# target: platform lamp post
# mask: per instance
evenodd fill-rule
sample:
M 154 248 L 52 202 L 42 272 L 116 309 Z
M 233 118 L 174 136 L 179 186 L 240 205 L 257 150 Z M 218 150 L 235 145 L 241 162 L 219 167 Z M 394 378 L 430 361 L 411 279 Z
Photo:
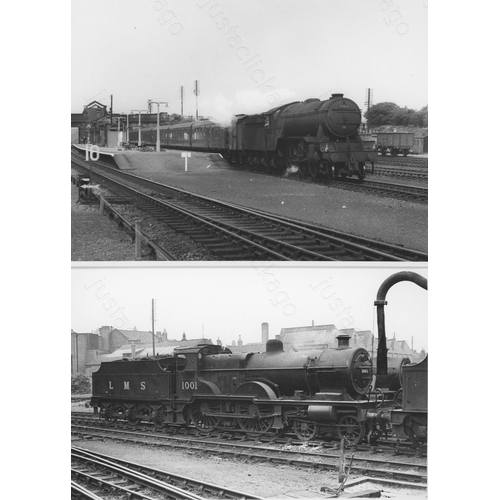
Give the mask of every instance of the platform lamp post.
M 149 108 L 151 104 L 156 104 L 157 106 L 157 137 L 156 148 L 156 152 L 160 152 L 160 104 L 165 104 L 165 107 L 168 107 L 168 102 L 156 102 L 149 100 L 148 101 L 148 106 Z
M 141 113 L 147 113 L 147 110 L 131 110 L 131 113 L 138 113 L 139 117 L 138 126 L 138 147 L 142 146 L 141 145 Z

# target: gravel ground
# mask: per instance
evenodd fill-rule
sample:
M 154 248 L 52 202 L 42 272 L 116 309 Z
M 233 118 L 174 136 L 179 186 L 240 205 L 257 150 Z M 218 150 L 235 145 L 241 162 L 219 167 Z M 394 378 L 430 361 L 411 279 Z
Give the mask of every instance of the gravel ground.
M 135 245 L 129 235 L 119 229 L 116 223 L 101 215 L 97 203 L 91 206 L 80 204 L 78 200 L 77 188 L 72 185 L 72 261 L 135 261 Z M 216 260 L 218 259 L 202 246 L 195 243 L 189 238 L 175 231 L 160 223 L 153 217 L 133 206 L 125 205 L 114 205 L 114 208 L 131 222 L 141 221 L 141 230 L 146 236 L 150 237 L 161 247 L 173 254 L 177 260 L 182 261 Z M 149 260 L 147 249 L 143 248 L 143 260 Z
M 268 463 L 259 463 L 254 461 L 208 454 L 201 454 L 197 451 L 185 451 L 166 448 L 149 447 L 112 441 L 90 440 L 72 440 L 73 445 L 184 476 L 208 482 L 247 493 L 269 498 L 292 496 L 296 498 L 317 498 L 321 496 L 320 490 L 323 485 L 332 488 L 338 487 L 338 474 L 334 471 L 325 471 Z M 400 498 L 423 499 L 427 498 L 427 493 L 420 490 L 402 490 L 374 483 L 364 483 L 351 490 L 356 491 L 371 489 L 383 490 L 381 498 Z M 357 476 L 353 475 L 348 478 L 353 481 Z M 346 493 L 351 492 L 348 487 Z
M 98 205 L 88 205 L 78 203 L 78 189 L 72 184 L 71 189 L 71 261 L 125 261 L 134 260 L 134 247 L 129 236 L 118 228 L 118 226 L 107 218 L 100 215 Z

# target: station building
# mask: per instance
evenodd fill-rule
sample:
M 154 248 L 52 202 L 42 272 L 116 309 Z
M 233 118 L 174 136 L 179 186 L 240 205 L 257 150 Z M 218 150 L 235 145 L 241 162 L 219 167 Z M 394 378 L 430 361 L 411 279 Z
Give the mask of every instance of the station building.
M 139 113 L 131 113 L 129 114 L 108 112 L 107 106 L 97 101 L 93 101 L 86 105 L 81 113 L 71 113 L 71 144 L 86 144 L 87 142 L 101 147 L 118 148 L 122 147 L 128 141 L 127 132 L 127 128 L 134 129 L 139 126 Z M 157 125 L 157 114 L 148 112 L 140 114 L 141 128 L 145 128 Z M 165 125 L 176 119 L 178 115 L 172 115 L 170 116 L 166 113 L 160 113 L 160 126 Z

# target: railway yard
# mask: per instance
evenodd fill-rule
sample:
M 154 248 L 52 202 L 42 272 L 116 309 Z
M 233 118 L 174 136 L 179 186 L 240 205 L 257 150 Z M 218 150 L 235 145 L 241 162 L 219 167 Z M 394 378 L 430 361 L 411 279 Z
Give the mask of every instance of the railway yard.
M 81 149 L 72 151 L 72 181 L 77 182 L 78 176 L 86 175 L 104 196 L 106 203 L 94 198 L 94 205 L 77 195 L 75 187 L 72 220 L 72 260 L 134 260 L 133 243 L 135 222 L 141 221 L 141 233 L 145 239 L 142 249 L 142 260 L 286 260 L 427 261 L 427 158 L 411 157 L 400 158 L 380 157 L 372 173 L 367 167 L 367 177 L 363 182 L 353 179 L 329 180 L 320 176 L 313 178 L 287 172 L 279 175 L 227 163 L 219 154 L 194 152 L 186 170 L 179 151 L 164 151 L 160 153 L 131 151 L 102 154 L 100 160 L 92 163 L 92 173 Z M 112 227 L 124 229 L 123 233 L 99 250 L 102 239 L 88 231 L 88 222 L 78 220 L 93 217 L 96 221 L 105 214 L 119 225 L 106 221 L 110 232 Z
M 383 497 L 388 498 L 425 498 L 427 486 L 427 462 L 425 449 L 417 451 L 403 444 L 360 445 L 342 450 L 340 442 L 302 441 L 293 436 L 262 435 L 256 436 L 227 432 L 201 433 L 194 428 L 161 430 L 142 424 L 132 426 L 125 423 L 111 426 L 96 418 L 82 401 L 73 403 L 72 422 L 72 479 L 75 489 L 85 489 L 98 494 L 100 498 L 116 498 L 111 495 L 134 493 L 139 498 L 333 498 L 341 494 L 343 498 Z

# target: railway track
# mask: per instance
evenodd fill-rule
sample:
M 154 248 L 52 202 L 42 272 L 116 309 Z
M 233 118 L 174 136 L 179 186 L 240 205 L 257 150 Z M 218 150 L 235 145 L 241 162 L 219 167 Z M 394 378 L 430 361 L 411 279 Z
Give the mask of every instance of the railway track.
M 368 175 L 382 175 L 387 176 L 398 178 L 409 179 L 415 179 L 419 180 L 428 181 L 428 169 L 426 168 L 408 167 L 402 168 L 394 166 L 382 166 L 376 165 L 374 171 L 374 173 L 372 174 L 371 169 L 366 170 Z
M 183 476 L 176 475 L 171 473 L 97 453 L 73 446 L 71 450 L 72 466 L 71 470 L 72 480 L 72 490 L 75 483 L 75 489 L 85 488 L 89 493 L 96 494 L 89 489 L 108 492 L 111 498 L 120 497 L 149 500 L 155 500 L 151 495 L 152 491 L 160 495 L 164 498 L 185 500 L 200 500 L 208 498 L 229 499 L 258 499 L 259 497 Z
M 266 172 L 261 168 L 250 165 L 243 168 L 262 175 L 267 175 L 275 177 L 281 177 L 285 176 L 289 179 L 302 182 L 325 185 L 336 188 L 352 190 L 360 192 L 367 192 L 381 196 L 385 196 L 417 202 L 428 202 L 428 192 L 427 188 L 421 187 L 387 183 L 382 187 L 380 182 L 372 181 L 365 181 L 361 182 L 356 178 L 337 178 L 330 180 L 319 175 L 313 178 L 309 176 L 302 175 L 298 172 L 289 174 L 284 174 L 272 172 Z M 233 168 L 241 169 L 242 165 L 238 165 L 232 164 Z M 368 167 L 367 171 L 368 175 L 371 171 Z
M 213 440 L 214 439 L 170 436 L 162 433 L 137 431 L 86 426 L 72 425 L 72 435 L 84 438 L 110 439 L 148 446 L 162 447 L 192 452 L 196 451 L 202 453 L 245 460 L 252 460 L 319 470 L 337 471 L 340 454 L 334 451 L 311 451 L 303 449 L 303 445 L 293 450 L 288 446 L 280 448 L 276 445 L 268 446 L 231 441 Z M 427 466 L 423 460 L 408 462 L 386 458 L 374 458 L 368 453 L 360 452 L 356 447 L 356 451 L 350 451 L 353 455 L 351 469 L 352 473 L 369 477 L 402 481 L 404 485 L 408 485 L 426 487 L 427 473 Z
M 302 446 L 305 442 L 310 446 L 333 450 L 337 450 L 339 446 L 339 440 L 323 440 L 314 438 L 310 440 L 298 438 L 293 432 L 277 434 L 273 432 L 265 432 L 259 433 L 250 431 L 246 432 L 229 428 L 215 429 L 209 432 L 201 432 L 194 426 L 172 426 L 161 429 L 156 428 L 151 422 L 142 422 L 133 426 L 127 422 L 116 422 L 111 428 L 128 431 L 133 430 L 146 433 L 156 432 L 161 435 L 174 436 L 184 439 L 198 439 L 209 436 L 215 439 L 242 441 L 257 441 L 261 443 Z M 376 444 L 361 443 L 355 444 L 355 449 L 371 453 L 386 453 L 392 455 L 403 455 L 411 457 L 426 457 L 426 446 L 417 449 L 410 441 L 403 441 L 389 437 L 380 437 Z M 106 429 L 111 427 L 109 423 L 93 415 L 89 416 L 89 412 L 80 414 L 72 412 L 72 423 L 76 425 L 96 427 Z
M 388 195 L 397 198 L 420 202 L 428 202 L 428 188 L 412 185 L 396 184 L 380 181 L 370 181 L 364 180 L 361 184 L 358 180 L 352 179 L 335 180 L 335 184 L 351 190 L 360 191 L 364 191 L 369 190 L 381 195 Z
M 392 165 L 402 167 L 428 167 L 428 157 L 414 157 L 410 156 L 404 157 L 399 156 L 395 157 L 389 156 L 385 156 L 378 155 L 377 163 L 381 165 Z
M 96 161 L 93 167 L 93 177 L 98 179 L 101 184 L 134 202 L 136 206 L 179 232 L 191 237 L 195 241 L 205 246 L 221 260 L 257 260 L 360 261 L 427 261 L 427 254 L 402 247 L 323 228 L 259 211 L 201 196 L 118 170 Z M 72 155 L 72 165 L 81 171 L 89 171 L 85 161 L 77 155 Z M 147 194 L 144 190 L 154 190 Z

